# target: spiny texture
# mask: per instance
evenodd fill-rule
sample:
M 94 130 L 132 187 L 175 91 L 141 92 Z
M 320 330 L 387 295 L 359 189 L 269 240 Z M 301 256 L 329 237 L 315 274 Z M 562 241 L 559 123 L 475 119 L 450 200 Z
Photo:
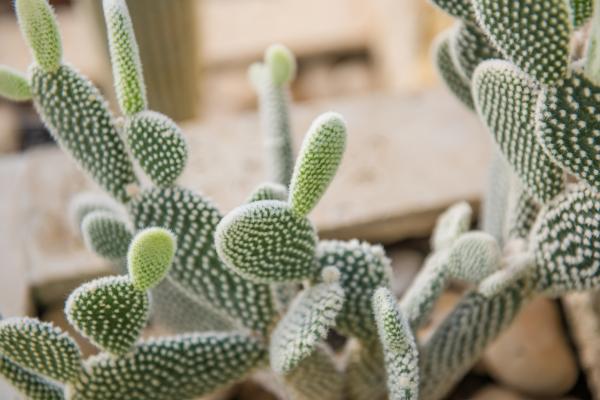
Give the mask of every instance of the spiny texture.
M 418 400 L 419 381 L 418 349 L 410 326 L 408 322 L 398 309 L 396 299 L 388 289 L 382 288 L 375 292 L 373 299 L 373 308 L 378 329 L 379 336 L 383 346 L 387 376 L 387 385 L 390 393 L 389 400 Z
M 229 268 L 252 281 L 265 283 L 295 281 L 313 277 L 317 272 L 314 254 L 317 240 L 315 230 L 309 220 L 294 213 L 284 202 L 267 200 L 248 204 L 235 209 L 220 222 L 215 233 L 216 249 L 221 259 Z
M 273 295 L 273 299 L 275 306 L 277 310 L 280 314 L 284 314 L 287 310 L 294 299 L 300 291 L 300 284 L 297 282 L 283 282 L 285 283 L 272 284 L 271 286 Z
M 68 213 L 70 222 L 75 229 L 79 230 L 83 219 L 90 213 L 96 211 L 105 211 L 117 216 L 123 213 L 120 210 L 117 203 L 107 196 L 89 192 L 84 192 L 79 194 L 78 194 L 70 201 Z
M 148 319 L 149 311 L 149 300 L 147 294 L 134 288 L 128 277 L 124 276 L 100 278 L 82 285 L 71 294 L 66 302 L 65 311 L 69 321 L 80 333 L 100 348 L 114 354 L 122 354 L 128 352 L 139 336 Z
M 116 92 L 120 108 L 125 115 L 132 115 L 146 109 L 147 105 L 146 94 L 138 47 L 136 41 L 132 23 L 125 0 L 103 0 L 104 13 L 106 24 Z
M 154 287 L 166 276 L 173 261 L 176 249 L 176 239 L 172 233 L 166 229 L 153 227 L 145 229 L 137 233 L 130 245 L 127 255 L 129 273 L 133 286 L 139 290 L 143 291 Z
M 300 362 L 298 366 L 288 374 L 284 378 L 290 393 L 291 400 L 342 400 L 343 396 L 344 376 L 338 369 L 335 363 L 334 356 L 325 346 L 317 346 L 314 352 L 309 356 Z
M 460 18 L 466 21 L 475 22 L 475 16 L 470 0 L 431 0 L 433 4 L 434 4 L 449 14 L 455 17 Z
M 589 20 L 593 13 L 593 0 L 569 0 L 569 4 L 571 9 L 572 24 L 577 28 L 583 25 Z
M 457 27 L 453 34 L 451 44 L 453 53 L 456 58 L 456 63 L 467 80 L 470 80 L 477 66 L 482 62 L 486 60 L 503 58 L 502 56 L 489 41 L 485 34 L 474 24 L 462 22 Z
M 436 302 L 446 287 L 448 278 L 447 270 L 448 254 L 446 250 L 431 254 L 426 260 L 424 265 L 402 298 L 400 304 L 402 314 L 405 315 L 413 329 L 417 329 L 426 323 L 431 313 Z
M 471 89 L 470 82 L 466 80 L 456 64 L 453 56 L 451 52 L 451 39 L 450 32 L 446 33 L 442 33 L 434 46 L 434 63 L 438 73 L 448 88 L 464 105 L 473 110 L 475 109 L 471 93 Z
M 480 217 L 482 230 L 489 233 L 494 236 L 499 243 L 503 246 L 505 237 L 506 214 L 508 209 L 509 195 L 513 173 L 511 168 L 497 147 L 493 146 L 492 152 L 493 154 L 487 176 L 487 183 L 483 203 L 481 206 L 482 210 Z
M 258 201 L 267 200 L 273 200 L 286 201 L 288 197 L 288 193 L 286 187 L 280 184 L 267 182 L 259 185 L 249 197 L 245 203 L 250 203 Z
M 376 289 L 380 287 L 389 287 L 391 283 L 391 263 L 381 246 L 374 246 L 364 242 L 353 240 L 348 242 L 338 241 L 321 241 L 317 248 L 317 260 L 322 269 L 331 265 L 340 271 L 340 284 L 346 294 L 343 307 L 337 317 L 335 329 L 346 336 L 361 338 L 367 340 L 376 336 L 376 328 L 371 305 L 372 297 Z
M 11 385 L 26 396 L 31 400 L 64 400 L 63 388 L 26 369 L 19 366 L 11 361 L 6 357 L 0 355 L 0 376 L 4 377 Z
M 561 194 L 542 211 L 533 229 L 531 245 L 531 249 L 535 256 L 536 266 L 536 290 L 551 295 L 559 295 L 571 290 L 586 290 L 599 286 L 600 280 L 600 194 L 580 184 L 575 190 Z
M 451 206 L 438 217 L 436 223 L 432 236 L 431 243 L 434 250 L 441 250 L 449 247 L 463 234 L 469 230 L 471 224 L 472 214 L 471 206 L 466 202 L 460 202 Z
M 517 188 L 517 193 L 515 193 L 515 199 L 511 202 L 513 203 L 510 209 L 508 225 L 508 233 L 510 238 L 516 238 L 527 239 L 539 213 L 540 207 L 538 203 L 533 199 L 528 194 L 523 188 Z
M 573 70 L 571 76 L 542 91 L 537 114 L 538 122 L 537 134 L 542 144 L 551 156 L 566 169 L 573 174 L 587 182 L 600 191 L 600 121 L 598 117 L 600 100 L 600 87 L 596 86 L 581 73 Z
M 314 121 L 306 135 L 295 166 L 290 188 L 290 195 L 289 202 L 293 211 L 301 216 L 307 215 L 316 205 L 324 193 L 334 176 L 341 161 L 346 142 L 346 124 L 338 113 L 329 112 L 322 115 Z
M 473 91 L 479 114 L 488 127 L 505 156 L 523 183 L 526 189 L 538 202 L 545 203 L 557 195 L 564 187 L 561 169 L 555 165 L 538 142 L 535 133 L 535 109 L 538 96 L 538 91 L 528 79 L 510 63 L 502 61 L 487 61 L 479 66 L 473 79 Z
M 27 78 L 20 72 L 6 66 L 0 65 L 0 97 L 3 97 L 13 101 L 26 101 L 32 99 L 31 89 Z
M 496 47 L 502 51 L 504 55 L 526 73 L 542 84 L 551 85 L 566 77 L 570 54 L 570 40 L 572 28 L 567 0 L 557 0 L 518 1 L 510 0 L 474 0 L 473 3 L 479 24 L 488 35 Z
M 449 252 L 447 271 L 453 278 L 473 283 L 478 283 L 485 278 L 500 268 L 502 257 L 501 250 L 495 238 L 489 234 L 482 232 L 474 231 L 463 234 L 452 246 Z
M 108 211 L 94 211 L 87 214 L 81 224 L 81 229 L 86 247 L 102 257 L 115 261 L 121 261 L 127 256 L 128 247 L 133 235 L 126 222 L 120 217 Z
M 175 285 L 173 281 L 166 279 L 151 290 L 151 309 L 153 321 L 175 334 L 193 332 L 216 331 L 231 331 L 236 325 L 227 318 L 219 313 L 210 305 L 196 299 L 191 296 L 179 287 Z
M 267 56 L 270 55 L 267 65 L 260 63 L 253 64 L 249 71 L 250 79 L 258 95 L 261 124 L 266 149 L 267 162 L 270 178 L 273 182 L 288 186 L 292 177 L 294 162 L 294 156 L 289 114 L 289 95 L 286 83 L 294 78 L 290 73 L 295 71 L 295 59 L 286 57 L 286 51 L 274 49 L 276 51 L 267 52 Z
M 368 342 L 351 341 L 349 345 L 349 354 L 346 369 L 346 390 L 349 400 L 382 400 L 387 399 L 387 395 L 386 372 L 384 368 L 384 360 L 383 351 L 377 337 L 374 341 Z
M 154 226 L 169 229 L 177 238 L 177 248 L 169 276 L 190 294 L 203 300 L 240 322 L 252 330 L 265 331 L 275 317 L 275 312 L 271 297 L 271 291 L 268 285 L 256 284 L 244 279 L 221 263 L 215 250 L 213 233 L 222 216 L 213 204 L 194 192 L 184 189 L 174 187 L 162 189 L 157 188 L 142 192 L 138 198 L 130 204 L 130 212 L 136 228 L 141 229 Z
M 50 73 L 34 66 L 32 72 L 32 90 L 34 97 L 34 103 L 38 112 L 54 137 L 61 145 L 94 179 L 97 183 L 117 199 L 123 202 L 128 200 L 133 186 L 138 184 L 124 144 L 121 140 L 114 125 L 106 104 L 99 92 L 90 82 L 71 68 L 63 65 L 58 70 Z
M 156 186 L 171 186 L 181 174 L 186 164 L 188 154 L 186 141 L 179 127 L 169 118 L 159 113 L 151 111 L 146 111 L 137 114 L 129 119 L 125 128 L 125 136 L 132 154 L 139 163 L 141 167 Z
M 529 280 L 531 277 L 535 264 L 531 255 L 526 253 L 510 257 L 506 260 L 507 266 L 486 277 L 477 287 L 477 291 L 485 297 L 490 298 L 503 292 L 520 281 Z
M 15 7 L 20 27 L 23 35 L 27 42 L 37 64 L 41 69 L 47 72 L 53 72 L 57 70 L 61 64 L 62 54 L 62 47 L 61 40 L 54 12 L 46 0 L 15 0 Z
M 137 345 L 131 354 L 118 357 L 111 357 L 105 354 L 91 358 L 87 363 L 85 371 L 74 385 L 71 400 L 104 400 L 127 399 L 162 400 L 186 399 L 199 397 L 242 378 L 265 357 L 265 350 L 258 341 L 247 335 L 239 333 L 196 333 L 146 341 Z
M 278 324 L 272 334 L 269 351 L 271 367 L 277 374 L 285 374 L 293 370 L 303 360 L 313 352 L 318 344 L 325 339 L 329 330 L 333 327 L 335 320 L 343 305 L 344 299 L 344 291 L 337 282 L 319 284 L 305 290 L 295 299 L 285 316 Z
M 495 296 L 488 298 L 476 292 L 472 292 L 466 295 L 425 344 L 420 351 L 421 375 L 421 382 L 420 395 L 423 399 L 438 400 L 444 397 L 448 392 L 478 360 L 484 348 L 492 342 L 514 319 L 524 300 L 525 283 L 519 281 Z
M 10 318 L 0 321 L 0 354 L 19 366 L 61 382 L 69 382 L 76 379 L 81 370 L 81 353 L 74 340 L 66 333 L 49 323 L 25 317 L 26 318 Z M 6 367 L 16 373 L 12 365 Z

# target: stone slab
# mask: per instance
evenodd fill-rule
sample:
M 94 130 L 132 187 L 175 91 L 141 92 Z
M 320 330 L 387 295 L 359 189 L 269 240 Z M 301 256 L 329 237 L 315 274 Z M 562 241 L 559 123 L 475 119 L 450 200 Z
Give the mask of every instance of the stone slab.
M 476 117 L 467 111 L 443 89 L 437 89 L 410 94 L 388 94 L 382 93 L 350 98 L 314 102 L 294 107 L 292 121 L 295 138 L 295 147 L 299 148 L 303 136 L 313 119 L 323 112 L 333 110 L 341 113 L 346 118 L 349 131 L 348 146 L 338 174 L 322 200 L 311 215 L 323 238 L 349 239 L 355 237 L 372 241 L 388 243 L 409 237 L 428 235 L 439 213 L 455 201 L 466 200 L 476 205 L 483 191 L 490 154 L 490 139 Z M 184 185 L 199 190 L 212 198 L 225 212 L 240 204 L 265 177 L 262 142 L 257 114 L 252 112 L 234 118 L 184 125 L 191 149 L 190 158 L 181 181 Z

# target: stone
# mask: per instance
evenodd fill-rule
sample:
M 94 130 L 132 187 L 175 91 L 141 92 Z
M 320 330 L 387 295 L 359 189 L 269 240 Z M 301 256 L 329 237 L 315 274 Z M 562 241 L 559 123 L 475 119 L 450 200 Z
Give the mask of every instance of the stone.
M 578 378 L 578 368 L 576 359 L 569 344 L 565 330 L 561 323 L 560 313 L 556 302 L 547 298 L 539 297 L 524 306 L 513 323 L 486 351 L 483 357 L 483 362 L 488 373 L 497 381 L 520 392 L 533 396 L 545 398 L 556 397 L 564 394 L 572 388 Z

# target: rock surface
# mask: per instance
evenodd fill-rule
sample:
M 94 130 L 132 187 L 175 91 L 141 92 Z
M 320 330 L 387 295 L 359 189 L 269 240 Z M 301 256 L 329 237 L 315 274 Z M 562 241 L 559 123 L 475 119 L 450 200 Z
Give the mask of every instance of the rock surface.
M 562 325 L 558 308 L 556 302 L 545 298 L 537 298 L 524 307 L 513 323 L 486 351 L 483 361 L 489 374 L 497 381 L 520 392 L 543 398 L 557 397 L 564 394 L 572 388 L 578 378 L 578 369 L 576 359 L 566 337 L 566 333 Z

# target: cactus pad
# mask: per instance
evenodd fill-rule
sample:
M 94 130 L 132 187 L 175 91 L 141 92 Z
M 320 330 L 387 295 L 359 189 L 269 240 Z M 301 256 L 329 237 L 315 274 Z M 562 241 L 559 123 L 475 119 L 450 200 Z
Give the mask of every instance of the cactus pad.
M 176 239 L 171 232 L 162 228 L 147 228 L 137 233 L 131 243 L 127 256 L 129 273 L 133 286 L 139 290 L 143 291 L 155 287 L 167 274 L 174 258 L 176 247 Z
M 59 386 L 28 370 L 14 363 L 7 358 L 0 355 L 0 376 L 4 377 L 11 385 L 26 396 L 30 400 L 64 400 L 63 389 Z
M 474 110 L 474 105 L 471 93 L 471 89 L 470 82 L 461 73 L 457 65 L 451 52 L 451 37 L 448 32 L 440 35 L 434 46 L 434 63 L 438 74 L 455 97 L 461 101 L 466 106 L 470 109 Z
M 86 247 L 102 257 L 114 261 L 121 261 L 126 257 L 129 244 L 133 236 L 131 230 L 123 219 L 113 213 L 106 211 L 94 211 L 87 214 L 81 223 L 81 227 Z
M 451 41 L 452 51 L 456 58 L 456 64 L 460 67 L 460 71 L 464 74 L 465 78 L 470 81 L 477 66 L 483 61 L 493 59 L 500 59 L 503 57 L 490 42 L 486 35 L 474 24 L 462 22 L 457 27 L 453 34 Z
M 3 97 L 13 101 L 29 101 L 32 97 L 31 88 L 27 79 L 23 74 L 9 67 L 0 65 L 0 97 Z
M 469 230 L 471 224 L 472 214 L 472 207 L 466 202 L 460 202 L 451 206 L 438 217 L 432 236 L 431 243 L 434 250 L 441 250 L 449 247 L 463 234 Z
M 280 184 L 267 182 L 259 185 L 249 197 L 245 203 L 250 203 L 258 201 L 267 200 L 273 200 L 286 201 L 288 197 L 287 188 Z
M 502 252 L 495 238 L 489 234 L 478 231 L 474 231 L 463 234 L 452 246 L 449 252 L 448 261 L 448 272 L 453 278 L 473 283 L 478 283 L 499 269 L 501 265 L 502 257 Z

